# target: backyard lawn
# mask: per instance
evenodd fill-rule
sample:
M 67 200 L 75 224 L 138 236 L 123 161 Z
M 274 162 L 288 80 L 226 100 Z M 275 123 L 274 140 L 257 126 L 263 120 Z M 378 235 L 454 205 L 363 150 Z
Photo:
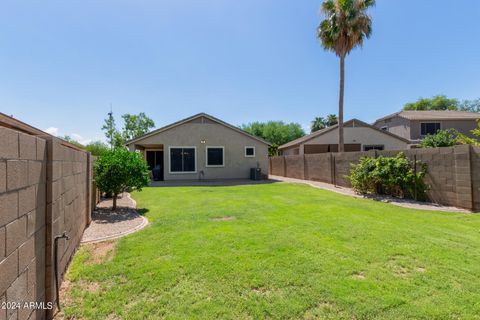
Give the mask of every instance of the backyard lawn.
M 412 210 L 370 200 L 357 199 L 297 184 L 273 184 L 225 187 L 191 187 L 147 188 L 132 195 L 151 223 L 146 229 L 115 242 L 83 246 L 76 255 L 67 276 L 69 291 L 63 300 L 66 317 L 94 319 L 341 319 L 480 319 L 480 215 Z

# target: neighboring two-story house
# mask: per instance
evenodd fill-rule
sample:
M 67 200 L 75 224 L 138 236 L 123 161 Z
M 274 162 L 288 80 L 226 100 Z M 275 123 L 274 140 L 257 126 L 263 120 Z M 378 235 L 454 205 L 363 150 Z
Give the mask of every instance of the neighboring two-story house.
M 429 134 L 434 134 L 440 129 L 455 129 L 461 133 L 471 137 L 472 135 L 471 131 L 477 127 L 477 122 L 480 118 L 480 113 L 467 112 L 463 111 L 402 111 L 386 116 L 375 121 L 374 126 L 380 129 L 394 134 L 406 139 L 410 140 L 413 144 L 417 143 Z

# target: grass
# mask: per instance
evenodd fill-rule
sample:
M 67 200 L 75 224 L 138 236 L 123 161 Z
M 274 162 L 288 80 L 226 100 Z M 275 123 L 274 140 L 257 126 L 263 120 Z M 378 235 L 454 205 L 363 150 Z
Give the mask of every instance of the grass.
M 152 224 L 146 229 L 108 245 L 112 250 L 99 254 L 99 246 L 83 246 L 76 255 L 67 276 L 71 283 L 64 312 L 67 317 L 96 319 L 259 319 L 480 319 L 480 215 L 418 211 L 369 200 L 352 198 L 298 184 L 271 184 L 232 187 L 192 187 L 148 188 L 132 194 Z

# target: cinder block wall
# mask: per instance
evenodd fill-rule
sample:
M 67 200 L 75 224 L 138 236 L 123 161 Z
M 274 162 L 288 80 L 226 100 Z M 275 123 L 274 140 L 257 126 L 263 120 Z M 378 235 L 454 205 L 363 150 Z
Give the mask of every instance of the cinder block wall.
M 47 165 L 46 150 L 46 141 L 40 138 L 5 128 L 0 127 L 0 301 L 14 302 L 31 301 L 45 301 L 45 255 L 46 227 L 45 223 L 46 209 L 46 169 Z M 38 311 L 38 314 L 29 309 L 10 310 L 0 309 L 0 319 L 25 319 L 32 317 L 41 318 L 44 312 Z
M 444 205 L 454 206 L 471 210 L 480 210 L 480 147 L 466 145 L 447 148 L 414 149 L 402 151 L 408 158 L 421 161 L 427 165 L 428 171 L 425 180 L 431 187 L 427 195 L 431 201 Z M 331 153 L 275 157 L 271 159 L 271 174 L 280 176 L 333 183 L 340 186 L 351 187 L 350 181 L 345 177 L 350 173 L 352 163 L 358 163 L 361 157 L 392 156 L 398 155 L 398 151 L 370 151 L 364 152 Z M 285 162 L 285 169 L 280 169 L 280 165 Z
M 69 240 L 62 239 L 58 240 L 58 256 L 59 278 L 62 278 L 73 255 L 80 242 L 84 230 L 90 219 L 90 205 L 91 179 L 90 158 L 88 153 L 76 150 L 63 145 L 60 139 L 52 138 L 47 142 L 47 156 L 49 160 L 47 168 L 47 188 L 46 243 L 47 247 L 46 258 L 46 301 L 56 301 L 54 266 L 54 238 L 64 232 L 69 236 Z
M 59 252 L 60 271 L 63 274 L 79 242 L 91 212 L 90 189 L 91 178 L 89 154 L 63 145 L 61 140 L 50 137 L 39 137 L 0 126 L 0 301 L 21 303 L 26 302 L 55 302 L 55 295 L 53 281 L 53 236 L 66 231 L 72 239 L 68 241 L 60 241 Z M 15 309 L 0 309 L 0 319 L 43 319 L 51 317 L 52 313 L 42 309 L 35 310 L 26 308 Z

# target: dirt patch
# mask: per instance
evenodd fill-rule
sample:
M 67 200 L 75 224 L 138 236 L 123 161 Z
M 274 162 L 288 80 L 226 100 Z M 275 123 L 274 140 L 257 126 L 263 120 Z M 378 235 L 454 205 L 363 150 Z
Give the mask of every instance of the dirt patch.
M 252 289 L 251 287 L 252 292 L 259 295 L 269 295 L 271 292 L 272 291 L 264 287 L 253 287 Z
M 214 217 L 209 220 L 213 221 L 231 221 L 236 220 L 236 217 L 234 216 L 222 216 L 218 217 Z
M 317 304 L 306 310 L 302 318 L 307 320 L 322 319 L 343 319 L 354 320 L 358 319 L 353 315 L 349 315 L 341 309 L 335 305 L 331 303 L 326 301 L 322 301 Z
M 414 270 L 417 272 L 422 273 L 426 272 L 426 268 L 422 267 L 418 267 Z
M 366 278 L 364 273 L 362 272 L 356 272 L 352 274 L 352 277 L 355 279 L 360 280 L 364 280 Z
M 80 284 L 79 284 L 82 289 L 91 293 L 95 293 L 99 291 L 100 289 L 100 284 L 96 282 L 80 282 Z
M 89 246 L 90 256 L 89 260 L 86 262 L 89 264 L 99 264 L 104 263 L 109 261 L 113 258 L 116 245 L 116 241 L 109 241 L 105 242 L 97 243 L 86 245 Z

